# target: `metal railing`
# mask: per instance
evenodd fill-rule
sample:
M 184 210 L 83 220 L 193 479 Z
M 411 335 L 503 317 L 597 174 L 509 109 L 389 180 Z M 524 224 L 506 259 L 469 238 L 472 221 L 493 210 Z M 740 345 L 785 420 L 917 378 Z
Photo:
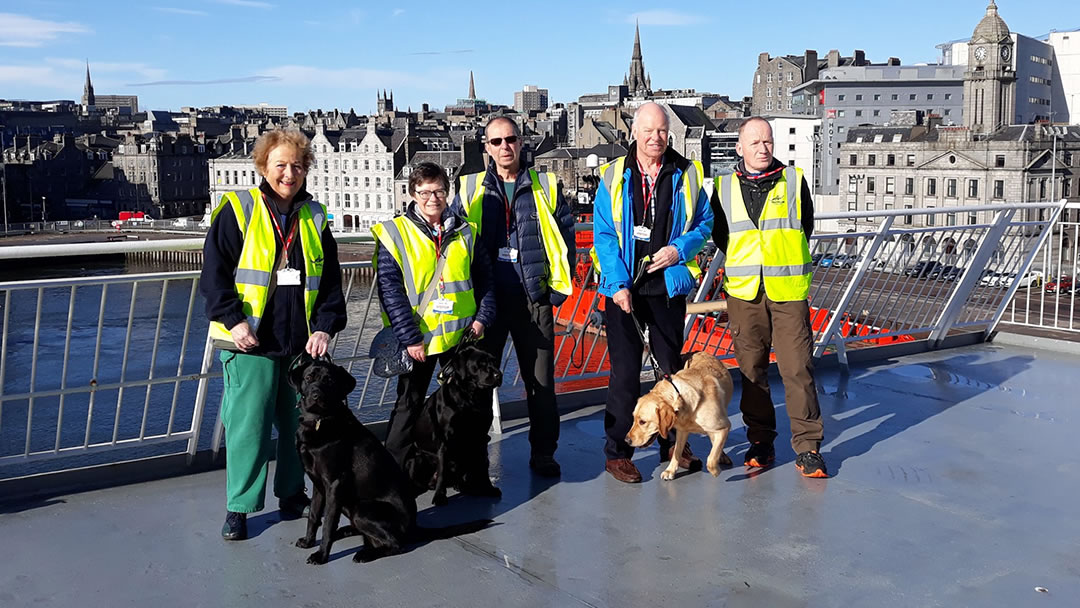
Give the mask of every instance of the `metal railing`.
M 222 441 L 217 411 L 221 399 L 220 366 L 209 342 L 196 271 L 0 283 L 3 325 L 0 340 L 0 478 L 148 456 L 216 450 Z M 1007 280 L 1010 273 L 1023 278 L 1054 234 L 1063 239 L 1061 230 L 1051 230 L 1064 204 L 1044 203 L 966 207 L 964 211 L 993 211 L 989 224 L 907 227 L 902 218 L 918 215 L 921 220 L 955 210 L 935 209 L 820 215 L 820 219 L 875 217 L 881 224 L 866 233 L 814 234 L 811 245 L 816 261 L 810 297 L 816 357 L 835 349 L 843 362 L 848 348 L 871 348 L 892 342 L 922 340 L 934 348 L 952 333 L 971 332 L 990 335 L 1022 280 Z M 381 327 L 373 269 L 365 262 L 342 264 L 350 324 L 332 340 L 331 354 L 359 380 L 349 402 L 365 422 L 385 419 L 395 395 L 393 381 L 374 377 L 366 353 L 372 337 Z M 575 269 L 575 293 L 556 310 L 556 389 L 561 393 L 605 386 L 608 366 L 606 342 L 593 272 L 586 262 Z M 685 332 L 688 350 L 706 350 L 726 359 L 733 356 L 730 331 L 722 313 L 688 315 Z M 702 254 L 704 273 L 694 301 L 721 298 L 722 255 Z M 510 344 L 504 358 L 508 380 L 498 392 L 500 402 L 524 399 L 524 391 Z M 1023 220 L 1024 214 L 1047 209 L 1042 220 Z

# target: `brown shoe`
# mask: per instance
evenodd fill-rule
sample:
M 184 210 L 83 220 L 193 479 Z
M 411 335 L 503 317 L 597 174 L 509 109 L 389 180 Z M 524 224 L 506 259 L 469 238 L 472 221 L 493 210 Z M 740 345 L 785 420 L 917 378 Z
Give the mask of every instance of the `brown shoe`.
M 680 468 L 686 469 L 692 472 L 702 470 L 703 466 L 701 459 L 695 456 L 692 452 L 688 442 L 684 447 L 682 454 L 679 457 L 677 463 Z M 661 462 L 667 462 L 671 460 L 675 447 L 673 444 L 666 453 L 661 453 Z
M 642 479 L 640 472 L 630 459 L 626 458 L 607 460 L 605 468 L 608 473 L 617 480 L 626 483 L 640 483 Z

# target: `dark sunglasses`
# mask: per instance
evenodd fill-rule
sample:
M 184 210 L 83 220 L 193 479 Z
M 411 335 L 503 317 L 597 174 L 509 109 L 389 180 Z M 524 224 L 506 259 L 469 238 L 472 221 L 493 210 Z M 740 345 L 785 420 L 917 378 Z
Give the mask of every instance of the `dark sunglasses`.
M 498 147 L 502 145 L 503 141 L 511 145 L 519 141 L 519 137 L 515 135 L 511 135 L 504 138 L 492 138 L 488 139 L 488 143 L 494 147 Z

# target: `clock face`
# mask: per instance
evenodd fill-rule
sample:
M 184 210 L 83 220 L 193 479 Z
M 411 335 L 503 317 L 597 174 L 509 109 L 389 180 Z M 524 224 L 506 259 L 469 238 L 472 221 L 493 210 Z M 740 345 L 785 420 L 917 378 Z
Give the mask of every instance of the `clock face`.
M 1011 56 L 1011 46 L 1002 46 L 1000 49 L 1000 54 L 1001 58 L 1005 61 L 1009 61 Z
M 987 50 L 985 46 L 980 46 L 975 49 L 974 53 L 975 59 L 981 62 L 985 60 L 987 55 Z

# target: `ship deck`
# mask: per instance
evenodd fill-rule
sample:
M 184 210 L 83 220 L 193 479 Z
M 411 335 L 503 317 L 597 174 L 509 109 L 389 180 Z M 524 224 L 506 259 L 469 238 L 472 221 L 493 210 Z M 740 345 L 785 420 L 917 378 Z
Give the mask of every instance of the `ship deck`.
M 777 466 L 751 475 L 739 465 L 714 478 L 702 471 L 662 482 L 656 447 L 640 451 L 635 460 L 646 478 L 640 485 L 621 484 L 604 473 L 602 456 L 603 412 L 599 405 L 564 414 L 558 456 L 565 473 L 556 483 L 529 474 L 527 427 L 515 420 L 491 444 L 492 471 L 505 495 L 499 502 L 456 496 L 443 509 L 430 508 L 430 494 L 419 498 L 421 524 L 436 525 L 481 517 L 495 519 L 495 525 L 477 533 L 415 547 L 405 553 L 362 565 L 350 560 L 361 540 L 339 540 L 327 565 L 311 567 L 293 541 L 303 534 L 303 521 L 280 521 L 274 507 L 249 519 L 252 538 L 245 542 L 222 542 L 224 470 L 0 505 L 0 606 L 270 607 L 275 606 L 774 606 L 1065 606 L 1080 598 L 1080 519 L 1075 516 L 1080 485 L 1078 354 L 1021 345 L 981 344 L 888 359 L 817 372 L 827 439 L 822 448 L 833 478 L 806 480 L 795 472 L 785 416 L 780 412 Z M 737 381 L 728 453 L 740 464 L 747 445 L 738 407 Z M 695 452 L 707 452 L 707 438 L 692 437 Z M 777 379 L 773 396 L 781 408 L 784 394 Z

